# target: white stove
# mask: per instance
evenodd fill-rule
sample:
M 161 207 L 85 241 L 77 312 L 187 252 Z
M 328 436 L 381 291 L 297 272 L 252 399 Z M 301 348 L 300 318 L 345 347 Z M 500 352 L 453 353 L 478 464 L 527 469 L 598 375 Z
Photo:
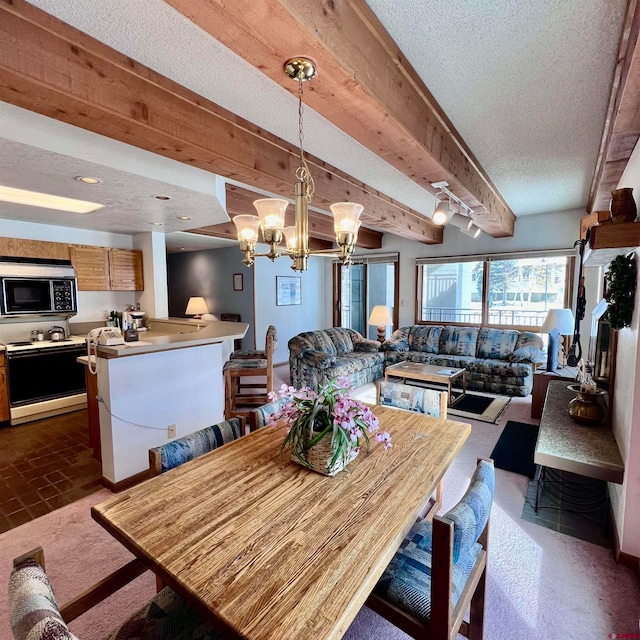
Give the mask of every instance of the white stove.
M 41 349 L 58 348 L 71 346 L 86 345 L 86 338 L 79 336 L 70 336 L 64 340 L 60 341 L 45 340 L 41 341 L 24 341 L 8 342 L 4 344 L 5 350 L 8 353 Z
M 4 344 L 7 364 L 10 416 L 12 425 L 52 416 L 86 407 L 86 390 L 84 366 L 77 362 L 78 357 L 86 354 L 86 343 L 84 337 L 70 335 L 67 339 L 55 341 L 49 340 L 29 342 L 25 341 L 9 342 Z

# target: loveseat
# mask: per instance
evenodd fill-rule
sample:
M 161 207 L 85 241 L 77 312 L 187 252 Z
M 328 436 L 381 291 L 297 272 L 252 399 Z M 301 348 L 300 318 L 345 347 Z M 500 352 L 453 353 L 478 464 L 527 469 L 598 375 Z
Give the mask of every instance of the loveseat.
M 542 340 L 538 334 L 526 331 L 506 330 L 482 327 L 419 325 L 398 328 L 382 346 L 385 367 L 403 361 L 416 362 L 446 367 L 465 367 L 467 388 L 494 393 L 516 396 L 528 396 L 531 392 L 535 364 L 545 361 Z
M 307 386 L 315 390 L 333 378 L 339 376 L 346 377 L 354 387 L 375 381 L 383 375 L 384 354 L 379 351 L 380 343 L 363 337 L 359 332 L 346 328 L 333 327 L 328 329 L 304 332 L 289 339 L 291 383 L 296 388 Z

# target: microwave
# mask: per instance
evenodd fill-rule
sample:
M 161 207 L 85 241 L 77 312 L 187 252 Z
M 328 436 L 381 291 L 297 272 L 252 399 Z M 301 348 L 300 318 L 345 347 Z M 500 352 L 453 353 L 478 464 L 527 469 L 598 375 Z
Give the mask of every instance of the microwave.
M 77 282 L 74 270 L 70 261 L 58 260 L 25 260 L 17 258 L 0 258 L 0 317 L 12 318 L 46 315 L 68 317 L 77 314 Z

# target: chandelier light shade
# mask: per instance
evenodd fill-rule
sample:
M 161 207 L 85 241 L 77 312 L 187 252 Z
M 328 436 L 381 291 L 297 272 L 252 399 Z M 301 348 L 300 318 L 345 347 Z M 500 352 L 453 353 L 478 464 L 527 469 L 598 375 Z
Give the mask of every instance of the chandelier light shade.
M 349 202 L 335 203 L 330 206 L 334 219 L 335 240 L 339 247 L 339 254 L 334 249 L 310 251 L 309 246 L 309 232 L 308 205 L 312 203 L 315 187 L 303 149 L 303 83 L 316 76 L 316 65 L 308 58 L 293 58 L 285 63 L 284 70 L 287 76 L 298 82 L 299 165 L 295 173 L 295 226 L 285 227 L 285 211 L 289 204 L 287 200 L 275 198 L 263 198 L 253 202 L 259 216 L 241 215 L 233 217 L 241 250 L 244 254 L 243 264 L 250 266 L 254 263 L 255 257 L 267 257 L 273 261 L 283 255 L 288 255 L 292 260 L 291 268 L 296 271 L 305 271 L 308 267 L 308 259 L 310 255 L 324 255 L 330 257 L 336 257 L 346 266 L 351 265 L 351 257 L 356 245 L 358 232 L 361 223 L 359 219 L 363 209 L 362 205 Z M 267 254 L 259 254 L 255 252 L 259 229 L 261 229 L 263 241 L 270 246 Z M 285 248 L 278 250 L 278 245 L 285 239 Z
M 200 319 L 202 314 L 208 314 L 209 310 L 205 301 L 203 297 L 190 297 L 186 308 L 185 315 L 193 315 L 195 319 Z

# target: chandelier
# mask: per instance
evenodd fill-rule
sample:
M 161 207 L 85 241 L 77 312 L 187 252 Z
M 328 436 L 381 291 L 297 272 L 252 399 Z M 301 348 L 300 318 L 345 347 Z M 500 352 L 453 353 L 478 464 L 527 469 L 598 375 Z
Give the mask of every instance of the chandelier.
M 258 215 L 238 215 L 233 218 L 241 250 L 244 254 L 243 264 L 252 266 L 256 257 L 266 257 L 273 261 L 282 255 L 288 255 L 292 260 L 291 268 L 295 271 L 305 271 L 308 267 L 308 256 L 313 255 L 324 255 L 328 257 L 337 257 L 341 263 L 347 266 L 351 264 L 351 256 L 355 247 L 360 223 L 359 219 L 363 209 L 362 205 L 350 202 L 335 203 L 330 206 L 334 222 L 335 240 L 341 250 L 338 254 L 335 249 L 317 250 L 309 250 L 309 233 L 308 206 L 312 200 L 315 188 L 314 181 L 305 157 L 303 146 L 303 83 L 316 77 L 316 69 L 314 63 L 306 58 L 299 57 L 288 60 L 283 67 L 286 75 L 298 82 L 298 107 L 299 163 L 295 173 L 295 226 L 285 227 L 285 212 L 289 204 L 288 200 L 277 198 L 262 198 L 254 202 Z M 261 229 L 263 242 L 269 245 L 269 251 L 265 253 L 255 253 L 259 235 Z M 277 249 L 284 238 L 286 248 Z

